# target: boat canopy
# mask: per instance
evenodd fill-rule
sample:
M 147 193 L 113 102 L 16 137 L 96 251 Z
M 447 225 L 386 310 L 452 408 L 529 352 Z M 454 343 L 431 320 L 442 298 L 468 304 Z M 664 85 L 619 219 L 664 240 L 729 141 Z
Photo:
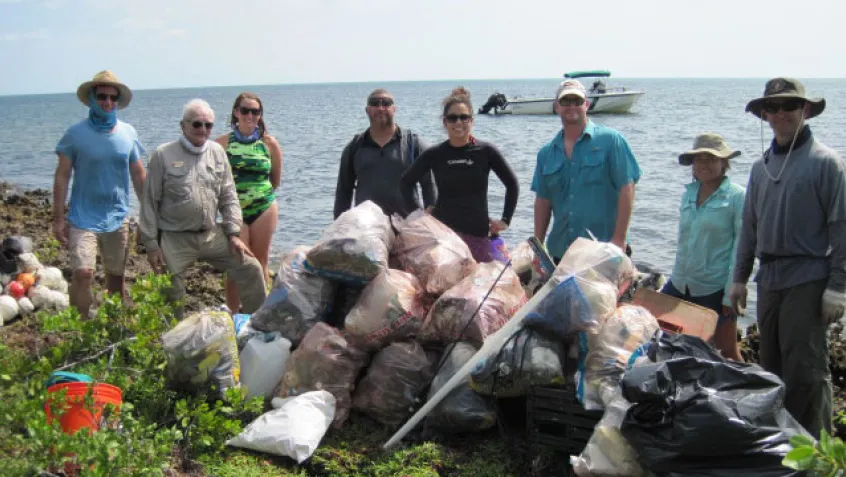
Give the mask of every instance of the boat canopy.
M 610 77 L 611 75 L 610 71 L 604 70 L 586 70 L 584 71 L 577 71 L 565 73 L 564 76 L 566 78 L 571 78 L 596 77 Z

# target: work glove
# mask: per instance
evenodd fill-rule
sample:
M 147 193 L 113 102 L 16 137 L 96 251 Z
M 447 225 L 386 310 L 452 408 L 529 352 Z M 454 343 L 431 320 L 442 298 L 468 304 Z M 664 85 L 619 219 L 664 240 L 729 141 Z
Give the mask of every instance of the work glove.
M 846 311 L 846 292 L 838 292 L 830 289 L 826 289 L 822 297 L 822 317 L 825 324 L 830 325 L 840 320 Z
M 746 284 L 744 283 L 734 282 L 731 287 L 729 294 L 729 300 L 733 309 L 738 316 L 745 316 L 745 312 L 747 301 L 747 295 L 748 293 Z

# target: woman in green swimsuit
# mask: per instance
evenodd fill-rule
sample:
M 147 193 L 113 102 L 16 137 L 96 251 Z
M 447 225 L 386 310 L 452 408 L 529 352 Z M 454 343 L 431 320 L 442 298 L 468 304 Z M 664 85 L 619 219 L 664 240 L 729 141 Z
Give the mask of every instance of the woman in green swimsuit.
M 216 139 L 227 151 L 243 215 L 243 223 L 240 236 L 243 242 L 247 244 L 264 269 L 266 282 L 270 283 L 268 267 L 268 260 L 272 237 L 277 225 L 278 209 L 275 192 L 281 181 L 283 154 L 278 141 L 272 136 L 266 133 L 266 128 L 263 118 L 263 106 L 259 96 L 245 91 L 237 97 L 234 103 L 230 120 L 231 132 Z M 241 309 L 237 291 L 233 281 L 227 278 L 226 287 L 226 300 L 231 312 L 236 313 Z

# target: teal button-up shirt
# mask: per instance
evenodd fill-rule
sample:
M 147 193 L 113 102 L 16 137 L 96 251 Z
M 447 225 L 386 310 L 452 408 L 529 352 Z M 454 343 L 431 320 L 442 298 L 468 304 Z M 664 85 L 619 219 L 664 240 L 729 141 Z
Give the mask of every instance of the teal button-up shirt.
M 613 237 L 617 217 L 619 190 L 628 183 L 637 183 L 641 175 L 641 170 L 625 138 L 617 131 L 588 121 L 583 133 L 576 142 L 570 160 L 564 156 L 563 129 L 546 145 L 538 153 L 531 189 L 538 197 L 551 201 L 553 220 L 552 228 L 546 240 L 547 249 L 552 257 L 560 258 L 578 237 L 590 237 L 588 230 L 600 241 L 610 241 Z
M 722 289 L 726 290 L 723 301 L 724 306 L 730 306 L 729 291 L 732 284 L 736 250 L 742 227 L 742 216 L 746 190 L 741 186 L 733 183 L 725 177 L 718 189 L 713 193 L 698 207 L 696 203 L 701 182 L 697 181 L 688 184 L 681 200 L 678 233 L 678 247 L 674 266 L 670 280 L 675 288 L 684 293 L 686 287 L 692 296 L 703 296 L 715 293 Z

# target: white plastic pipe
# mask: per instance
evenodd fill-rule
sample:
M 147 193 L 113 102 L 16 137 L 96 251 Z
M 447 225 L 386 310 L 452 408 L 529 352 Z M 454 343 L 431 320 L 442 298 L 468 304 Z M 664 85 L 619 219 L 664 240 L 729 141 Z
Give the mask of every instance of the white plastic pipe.
M 520 329 L 527 314 L 535 308 L 561 281 L 561 277 L 553 277 L 522 307 L 515 314 L 502 328 L 486 339 L 483 345 L 476 354 L 445 383 L 391 438 L 383 445 L 383 449 L 389 449 L 398 443 L 436 406 L 455 388 L 463 381 L 480 361 L 497 352 L 503 347 L 506 341 Z

